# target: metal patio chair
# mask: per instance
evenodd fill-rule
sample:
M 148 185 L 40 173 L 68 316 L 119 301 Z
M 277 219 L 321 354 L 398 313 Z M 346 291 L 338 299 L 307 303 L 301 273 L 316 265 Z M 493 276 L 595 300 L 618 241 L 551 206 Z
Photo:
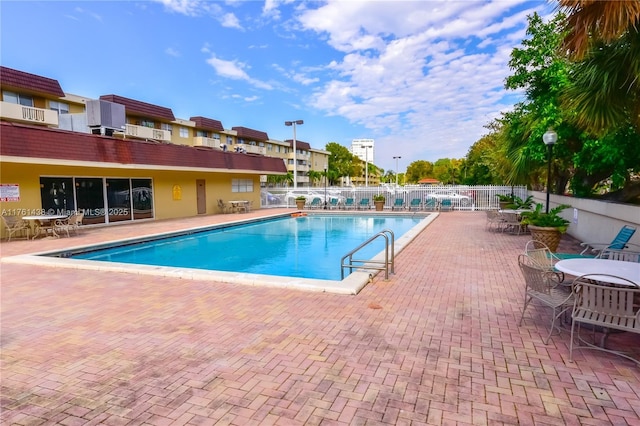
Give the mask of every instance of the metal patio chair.
M 2 216 L 5 232 L 7 235 L 7 241 L 9 242 L 14 234 L 20 235 L 21 234 L 25 234 L 27 240 L 29 238 L 31 230 L 30 223 L 18 216 Z
M 600 274 L 590 274 L 576 278 L 573 283 L 575 298 L 571 317 L 572 321 L 569 360 L 572 361 L 573 349 L 591 349 L 603 351 L 623 357 L 632 361 L 640 366 L 640 360 L 623 351 L 606 348 L 606 340 L 610 330 L 618 330 L 633 333 L 640 334 L 640 306 L 634 303 L 634 299 L 640 297 L 640 285 L 620 277 Z M 593 342 L 586 341 L 580 334 L 581 324 L 588 324 L 592 328 Z M 595 341 L 595 334 L 598 330 L 603 333 L 599 345 Z M 610 278 L 623 284 L 612 284 L 607 282 Z
M 563 314 L 572 308 L 574 300 L 574 296 L 569 287 L 563 286 L 553 279 L 554 274 L 547 269 L 544 265 L 540 265 L 527 255 L 521 254 L 518 259 L 518 261 L 525 283 L 524 303 L 521 317 L 519 323 L 519 327 L 522 324 L 525 312 L 530 303 L 534 301 L 552 309 L 552 319 L 550 329 L 547 337 L 542 340 L 545 346 L 553 333 L 554 329 L 560 330 L 556 323 Z

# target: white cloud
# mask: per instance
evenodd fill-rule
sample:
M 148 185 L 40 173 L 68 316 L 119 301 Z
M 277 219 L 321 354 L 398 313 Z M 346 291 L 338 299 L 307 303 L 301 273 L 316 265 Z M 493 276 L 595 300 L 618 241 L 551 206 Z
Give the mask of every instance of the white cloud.
M 178 50 L 171 47 L 169 47 L 165 49 L 165 53 L 170 56 L 176 57 L 180 57 L 181 55 L 179 51 Z
M 271 90 L 273 87 L 269 84 L 253 78 L 249 76 L 245 70 L 248 66 L 242 62 L 236 61 L 229 61 L 220 59 L 213 55 L 206 61 L 210 65 L 211 65 L 219 76 L 235 80 L 243 80 L 256 87 L 262 89 Z

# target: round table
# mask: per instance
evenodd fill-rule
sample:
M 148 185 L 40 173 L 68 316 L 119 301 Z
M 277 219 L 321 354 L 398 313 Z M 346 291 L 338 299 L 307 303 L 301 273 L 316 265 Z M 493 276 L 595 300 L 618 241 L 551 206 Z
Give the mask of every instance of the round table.
M 592 277 L 594 280 L 616 284 L 629 284 L 614 277 L 620 277 L 640 285 L 640 263 L 621 261 L 592 258 L 578 258 L 576 259 L 568 259 L 559 261 L 555 264 L 555 268 L 564 273 L 578 277 L 587 274 L 596 274 Z

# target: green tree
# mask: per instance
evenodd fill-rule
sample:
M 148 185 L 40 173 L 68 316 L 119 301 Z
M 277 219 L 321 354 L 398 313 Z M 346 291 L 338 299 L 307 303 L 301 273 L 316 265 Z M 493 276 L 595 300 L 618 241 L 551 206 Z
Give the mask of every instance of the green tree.
M 359 163 L 361 161 L 354 161 L 354 156 L 347 148 L 335 142 L 330 142 L 325 146 L 326 151 L 330 152 L 328 167 L 328 173 L 331 178 L 333 183 L 340 178 L 350 176 L 357 176 L 354 173 L 355 163 Z M 361 173 L 363 168 L 358 168 Z
M 411 163 L 407 168 L 405 175 L 405 183 L 411 183 L 415 184 L 420 180 L 424 178 L 434 178 L 434 167 L 432 163 L 424 160 L 419 160 Z

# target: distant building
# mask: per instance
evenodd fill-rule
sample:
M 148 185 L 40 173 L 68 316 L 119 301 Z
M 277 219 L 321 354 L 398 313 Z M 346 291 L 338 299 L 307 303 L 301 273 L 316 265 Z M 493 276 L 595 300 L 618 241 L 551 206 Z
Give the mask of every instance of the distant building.
M 375 143 L 374 139 L 353 139 L 351 145 L 351 153 L 356 156 L 362 160 L 370 163 L 375 164 Z

